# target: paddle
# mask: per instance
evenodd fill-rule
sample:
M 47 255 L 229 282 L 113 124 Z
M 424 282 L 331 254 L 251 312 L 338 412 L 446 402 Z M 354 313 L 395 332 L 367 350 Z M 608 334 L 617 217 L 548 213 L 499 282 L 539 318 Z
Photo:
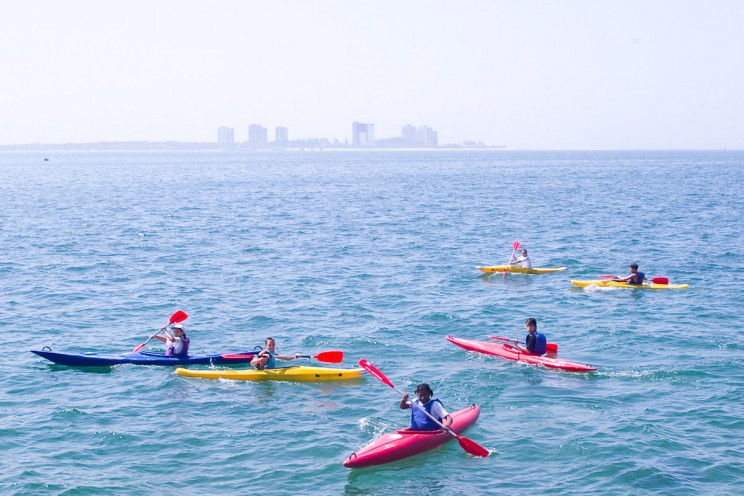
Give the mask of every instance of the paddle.
M 505 280 L 508 272 L 512 263 L 514 256 L 520 245 L 519 241 L 515 241 L 513 244 L 513 251 L 508 264 L 504 271 L 504 275 L 503 276 Z
M 555 343 L 547 343 L 546 346 L 546 353 L 558 353 L 558 345 Z M 516 340 L 511 339 L 495 336 L 489 336 L 489 338 L 496 340 L 504 341 L 509 342 L 519 342 Z
M 344 352 L 336 350 L 332 350 L 318 353 L 319 354 L 312 356 L 304 355 L 297 358 L 306 358 L 308 359 L 313 358 L 321 362 L 332 363 L 341 363 L 343 360 Z
M 489 456 L 490 452 L 475 442 L 467 438 L 461 436 L 443 425 L 421 406 L 414 402 L 410 403 L 417 407 L 439 426 L 457 439 L 461 447 L 468 453 L 474 456 L 481 457 L 485 457 Z M 358 363 L 364 369 L 380 381 L 394 389 L 404 397 L 405 393 L 399 389 L 378 369 L 371 363 L 365 359 L 360 359 Z
M 344 354 L 342 351 L 333 350 L 329 351 L 321 352 L 314 356 L 306 355 L 300 356 L 296 358 L 304 358 L 308 359 L 313 358 L 319 361 L 327 363 L 342 363 Z M 236 359 L 234 360 L 251 358 L 257 355 L 258 351 L 253 353 L 233 354 L 223 354 L 221 358 L 230 359 Z
M 170 317 L 169 323 L 165 326 L 176 323 L 180 323 L 188 318 L 188 316 L 184 311 L 178 310 Z M 160 333 L 162 329 L 149 337 L 146 341 L 136 347 L 133 351 L 135 353 L 139 352 L 154 336 Z
M 650 279 L 651 282 L 657 284 L 663 284 L 668 285 L 670 280 L 666 277 L 655 277 Z M 619 279 L 620 279 L 620 277 L 616 275 L 606 275 L 602 274 L 604 275 L 599 275 L 600 278 Z

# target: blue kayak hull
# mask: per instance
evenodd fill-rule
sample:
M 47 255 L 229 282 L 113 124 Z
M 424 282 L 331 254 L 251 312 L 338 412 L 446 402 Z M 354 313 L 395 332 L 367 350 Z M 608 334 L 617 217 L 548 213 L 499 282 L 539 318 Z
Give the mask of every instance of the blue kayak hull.
M 193 364 L 209 364 L 220 365 L 249 363 L 253 357 L 258 351 L 247 351 L 225 354 L 194 355 L 183 357 L 166 356 L 162 354 L 143 352 L 117 354 L 79 353 L 56 352 L 49 350 L 30 350 L 34 353 L 54 363 L 61 365 L 79 367 L 99 367 L 123 364 L 170 366 L 179 366 Z

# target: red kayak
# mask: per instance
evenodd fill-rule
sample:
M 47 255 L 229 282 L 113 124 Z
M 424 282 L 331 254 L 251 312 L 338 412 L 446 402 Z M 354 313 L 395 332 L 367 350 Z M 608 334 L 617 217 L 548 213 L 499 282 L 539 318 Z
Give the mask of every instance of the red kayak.
M 580 364 L 566 360 L 545 356 L 526 354 L 508 343 L 496 343 L 464 339 L 447 336 L 447 340 L 467 350 L 501 357 L 507 359 L 521 361 L 532 364 L 574 372 L 585 372 L 596 371 L 595 367 Z
M 415 431 L 408 429 L 403 429 L 393 433 L 387 433 L 369 443 L 358 451 L 351 454 L 342 464 L 348 468 L 359 468 L 393 462 L 431 450 L 453 439 L 453 435 L 440 430 L 428 431 Z M 459 435 L 473 425 L 479 416 L 480 408 L 473 405 L 469 407 L 450 414 L 453 419 L 451 429 Z

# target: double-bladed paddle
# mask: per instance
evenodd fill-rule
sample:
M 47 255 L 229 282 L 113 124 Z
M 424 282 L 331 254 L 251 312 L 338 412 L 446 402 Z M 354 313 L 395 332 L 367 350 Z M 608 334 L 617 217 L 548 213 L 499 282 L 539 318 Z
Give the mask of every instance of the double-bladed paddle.
M 508 271 L 509 271 L 511 265 L 514 258 L 514 255 L 520 246 L 520 242 L 516 240 L 513 244 L 513 251 L 508 264 L 504 271 L 503 275 L 504 279 L 506 279 Z
M 455 437 L 458 441 L 461 447 L 468 453 L 474 456 L 481 457 L 485 457 L 489 456 L 490 452 L 475 442 L 469 439 L 459 435 L 450 429 L 446 427 L 422 407 L 414 402 L 410 402 L 423 412 L 432 420 L 444 430 Z M 376 367 L 371 363 L 365 359 L 360 359 L 358 363 L 364 369 L 380 381 L 394 389 L 405 397 L 405 393 L 399 389 Z
M 555 343 L 547 343 L 546 346 L 546 353 L 558 353 L 558 345 Z M 518 340 L 511 339 L 495 336 L 489 336 L 489 338 L 496 340 L 508 342 L 513 342 L 517 344 Z
M 333 350 L 317 353 L 319 354 L 313 356 L 307 355 L 300 356 L 297 358 L 306 358 L 308 359 L 313 358 L 321 362 L 330 363 L 342 363 L 344 354 L 343 351 Z M 222 358 L 229 359 L 236 359 L 234 360 L 251 358 L 257 355 L 258 351 L 254 353 L 228 354 L 222 355 Z
M 171 325 L 175 323 L 179 323 L 187 319 L 188 315 L 184 312 L 178 309 L 171 317 L 169 323 L 165 325 Z M 133 351 L 135 353 L 139 352 L 153 337 L 159 333 L 162 329 L 149 337 L 146 341 L 136 347 Z
M 650 279 L 651 282 L 657 284 L 664 284 L 668 285 L 670 280 L 666 277 L 655 277 Z M 616 275 L 609 275 L 603 274 L 598 276 L 601 278 L 614 279 L 621 279 L 621 277 Z

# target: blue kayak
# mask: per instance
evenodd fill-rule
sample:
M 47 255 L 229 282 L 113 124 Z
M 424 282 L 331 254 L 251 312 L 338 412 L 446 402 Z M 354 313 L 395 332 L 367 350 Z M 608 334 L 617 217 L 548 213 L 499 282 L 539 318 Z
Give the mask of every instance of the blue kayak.
M 93 366 L 102 367 L 122 364 L 176 366 L 194 364 L 205 364 L 224 365 L 249 363 L 256 353 L 260 350 L 260 346 L 253 350 L 227 354 L 190 355 L 182 357 L 167 356 L 163 354 L 146 352 L 134 352 L 118 354 L 101 354 L 93 352 L 79 353 L 55 352 L 45 346 L 43 350 L 31 350 L 31 352 L 59 365 L 79 367 Z

